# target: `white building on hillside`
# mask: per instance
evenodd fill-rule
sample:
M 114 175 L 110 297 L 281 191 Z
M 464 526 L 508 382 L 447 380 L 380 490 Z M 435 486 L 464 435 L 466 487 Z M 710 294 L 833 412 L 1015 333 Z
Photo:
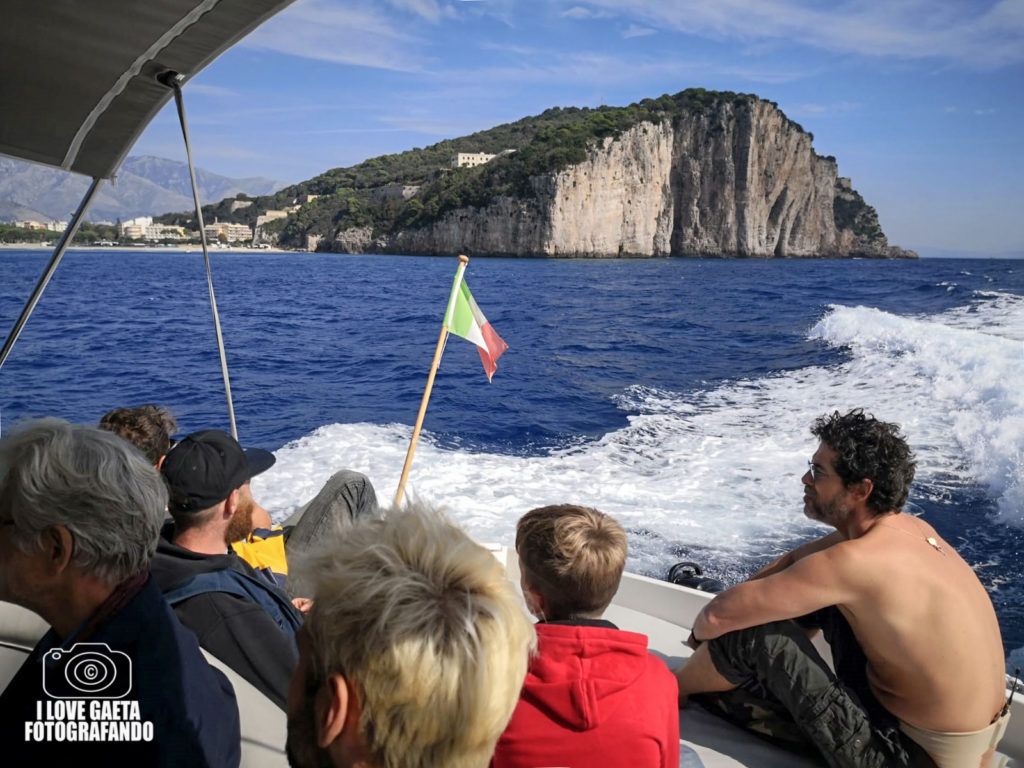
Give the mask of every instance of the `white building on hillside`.
M 457 153 L 452 157 L 451 164 L 452 168 L 467 167 L 474 167 L 485 164 L 492 160 L 497 155 L 485 153 Z

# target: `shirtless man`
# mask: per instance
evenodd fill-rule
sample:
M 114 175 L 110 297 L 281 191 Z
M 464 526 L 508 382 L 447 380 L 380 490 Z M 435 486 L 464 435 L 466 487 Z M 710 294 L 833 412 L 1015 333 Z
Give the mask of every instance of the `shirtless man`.
M 696 618 L 689 643 L 697 649 L 687 664 L 676 671 L 682 707 L 692 694 L 713 693 L 701 700 L 728 711 L 727 699 L 762 697 L 769 709 L 783 709 L 830 766 L 929 766 L 975 768 L 987 760 L 1006 727 L 1004 660 L 1000 631 L 991 601 L 970 566 L 923 519 L 902 513 L 916 464 L 898 427 L 856 411 L 819 418 L 810 430 L 821 441 L 804 478 L 804 514 L 837 529 L 833 533 L 793 550 L 711 601 Z M 836 676 L 828 669 L 808 639 L 808 630 L 823 629 L 835 660 Z

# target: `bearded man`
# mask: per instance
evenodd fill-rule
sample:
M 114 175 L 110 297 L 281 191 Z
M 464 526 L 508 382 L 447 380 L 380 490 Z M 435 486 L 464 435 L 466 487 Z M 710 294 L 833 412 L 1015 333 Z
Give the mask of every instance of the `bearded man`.
M 834 532 L 791 551 L 708 603 L 695 620 L 689 644 L 697 649 L 686 665 L 676 671 L 682 707 L 696 693 L 707 707 L 759 732 L 800 742 L 831 766 L 975 768 L 986 763 L 1006 728 L 1010 716 L 1004 700 L 1004 657 L 1000 631 L 992 603 L 973 570 L 925 519 L 901 512 L 916 470 L 912 453 L 898 426 L 877 420 L 859 410 L 818 418 L 811 430 L 820 442 L 803 480 L 805 515 L 834 527 Z M 808 637 L 821 628 L 833 656 L 835 673 L 825 664 Z
M 303 618 L 271 576 L 248 565 L 229 546 L 251 532 L 254 503 L 249 487 L 251 477 L 273 464 L 273 455 L 258 449 L 243 449 L 232 436 L 218 430 L 206 430 L 188 435 L 169 452 L 160 468 L 169 490 L 168 508 L 173 520 L 163 531 L 152 566 L 153 575 L 181 622 L 195 633 L 201 646 L 249 681 L 284 710 L 290 679 L 298 660 L 295 634 Z

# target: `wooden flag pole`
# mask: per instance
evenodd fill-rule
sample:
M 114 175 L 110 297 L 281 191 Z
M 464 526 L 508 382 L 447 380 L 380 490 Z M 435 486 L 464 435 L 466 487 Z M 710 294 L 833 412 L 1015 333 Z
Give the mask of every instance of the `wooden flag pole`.
M 404 490 L 424 419 L 436 372 L 440 362 L 448 332 L 448 326 L 456 294 L 469 260 L 467 256 L 460 254 L 458 258 L 460 263 L 457 272 L 448 304 L 428 378 L 411 439 L 394 502 L 395 507 L 400 505 L 403 498 Z

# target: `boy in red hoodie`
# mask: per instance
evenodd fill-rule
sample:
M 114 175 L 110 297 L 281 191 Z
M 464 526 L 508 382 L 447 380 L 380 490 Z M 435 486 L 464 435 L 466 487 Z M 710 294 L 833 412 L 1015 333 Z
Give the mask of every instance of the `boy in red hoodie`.
M 509 725 L 497 744 L 492 763 L 493 768 L 617 766 L 675 768 L 679 765 L 679 741 L 677 683 L 663 662 L 648 652 L 646 635 L 623 631 L 601 617 L 617 591 L 627 556 L 627 539 L 622 527 L 612 518 L 596 510 L 573 505 L 557 505 L 530 510 L 518 523 L 516 541 L 523 593 L 530 611 L 537 617 L 538 653 L 531 661 L 520 699 Z

